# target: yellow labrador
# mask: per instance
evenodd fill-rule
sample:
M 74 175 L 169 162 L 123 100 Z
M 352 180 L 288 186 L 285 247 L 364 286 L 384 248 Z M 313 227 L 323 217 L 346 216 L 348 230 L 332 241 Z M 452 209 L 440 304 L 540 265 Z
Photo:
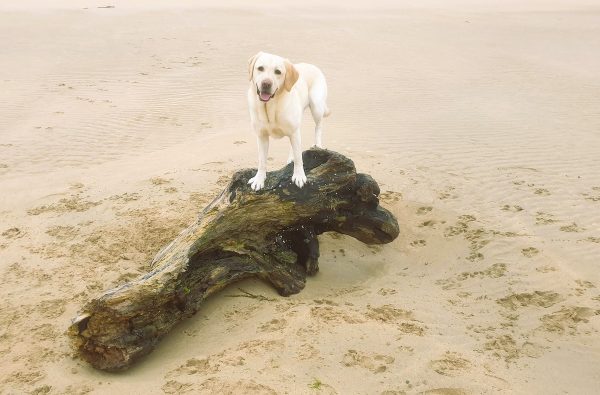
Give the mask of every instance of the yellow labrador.
M 309 106 L 315 123 L 315 143 L 316 147 L 322 147 L 322 119 L 330 114 L 326 103 L 327 95 L 327 87 L 325 78 L 320 69 L 313 65 L 304 63 L 293 64 L 288 60 L 276 55 L 260 52 L 249 59 L 249 74 L 250 84 L 248 92 L 248 99 L 251 124 L 257 136 L 259 156 L 257 174 L 248 182 L 254 191 L 258 191 L 264 187 L 266 176 L 266 166 L 270 137 L 276 138 L 289 137 L 291 145 L 288 163 L 293 160 L 294 166 L 292 181 L 300 188 L 306 183 L 307 179 L 303 168 L 300 127 L 304 110 Z

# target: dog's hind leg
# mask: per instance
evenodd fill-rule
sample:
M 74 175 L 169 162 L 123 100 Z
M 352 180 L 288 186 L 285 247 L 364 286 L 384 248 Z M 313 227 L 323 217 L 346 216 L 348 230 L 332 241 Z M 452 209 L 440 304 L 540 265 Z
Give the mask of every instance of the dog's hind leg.
M 313 119 L 315 123 L 315 146 L 320 147 L 318 148 L 323 148 L 322 141 L 322 127 L 324 111 L 323 107 L 311 101 L 310 104 L 310 108 Z
M 321 84 L 317 84 L 313 86 L 309 93 L 309 104 L 312 116 L 315 123 L 315 147 L 323 148 L 322 140 L 323 118 L 329 115 L 329 110 L 326 104 L 327 89 L 324 82 Z

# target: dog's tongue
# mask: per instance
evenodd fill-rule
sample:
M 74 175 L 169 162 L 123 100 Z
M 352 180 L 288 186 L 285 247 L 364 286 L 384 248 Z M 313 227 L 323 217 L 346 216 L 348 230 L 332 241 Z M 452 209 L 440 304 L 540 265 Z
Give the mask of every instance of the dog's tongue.
M 268 101 L 271 97 L 272 96 L 268 93 L 261 92 L 259 95 L 261 100 L 264 101 Z

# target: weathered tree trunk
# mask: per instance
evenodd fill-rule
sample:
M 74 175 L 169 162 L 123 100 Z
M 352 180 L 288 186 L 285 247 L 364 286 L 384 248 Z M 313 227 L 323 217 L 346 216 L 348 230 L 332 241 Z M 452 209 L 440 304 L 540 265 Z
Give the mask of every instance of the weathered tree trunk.
M 347 234 L 367 244 L 391 243 L 399 233 L 398 223 L 390 212 L 379 206 L 379 186 L 368 174 L 357 174 L 352 160 L 335 152 L 319 149 L 312 149 L 302 153 L 308 182 L 301 190 L 291 183 L 292 164 L 268 174 L 265 189 L 254 193 L 247 184 L 256 171 L 250 168 L 236 172 L 223 192 L 202 211 L 197 221 L 157 254 L 148 273 L 129 283 L 109 291 L 88 303 L 73 321 L 69 333 L 80 356 L 98 369 L 119 370 L 127 368 L 138 359 L 152 351 L 160 339 L 181 320 L 196 313 L 207 297 L 235 281 L 254 276 L 268 280 L 283 297 L 299 292 L 304 288 L 306 275 L 314 275 L 318 270 L 319 247 L 317 235 L 329 231 Z

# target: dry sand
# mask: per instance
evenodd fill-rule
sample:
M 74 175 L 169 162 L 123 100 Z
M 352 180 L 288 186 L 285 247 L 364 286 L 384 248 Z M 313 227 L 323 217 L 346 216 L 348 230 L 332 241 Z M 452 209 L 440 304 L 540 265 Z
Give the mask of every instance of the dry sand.
M 61 1 L 3 2 L 0 11 L 0 393 L 75 393 L 404 394 L 592 394 L 600 387 L 600 7 L 596 1 L 371 1 L 354 4 L 268 1 L 256 6 L 240 1 L 221 5 L 188 1 Z M 260 49 L 319 65 L 328 77 L 332 113 L 325 126 L 325 146 L 353 157 L 359 170 L 371 174 L 381 183 L 383 204 L 398 216 L 402 235 L 392 244 L 371 248 L 346 237 L 322 235 L 321 271 L 300 294 L 285 299 L 260 281 L 245 281 L 211 298 L 197 315 L 176 328 L 157 350 L 131 370 L 118 374 L 100 373 L 73 357 L 64 331 L 85 301 L 146 271 L 153 253 L 192 221 L 198 211 L 224 186 L 232 170 L 255 166 L 256 151 L 246 109 L 246 59 Z M 286 163 L 287 142 L 273 143 L 271 169 Z M 273 300 L 226 297 L 239 294 L 238 287 Z M 312 145 L 311 120 L 304 124 L 304 147 Z

